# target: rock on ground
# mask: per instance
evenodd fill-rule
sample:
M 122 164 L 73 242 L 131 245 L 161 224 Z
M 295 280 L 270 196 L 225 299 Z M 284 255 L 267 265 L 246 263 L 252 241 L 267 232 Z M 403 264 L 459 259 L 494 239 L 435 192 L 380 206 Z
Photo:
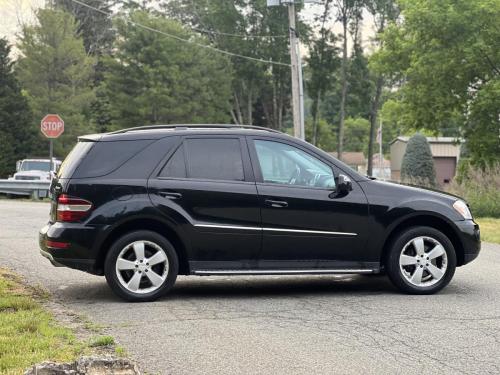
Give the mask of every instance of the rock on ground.
M 63 363 L 45 362 L 35 365 L 27 370 L 26 369 L 25 375 L 138 375 L 141 373 L 135 363 L 127 359 L 120 359 L 105 357 L 82 357 L 72 363 Z

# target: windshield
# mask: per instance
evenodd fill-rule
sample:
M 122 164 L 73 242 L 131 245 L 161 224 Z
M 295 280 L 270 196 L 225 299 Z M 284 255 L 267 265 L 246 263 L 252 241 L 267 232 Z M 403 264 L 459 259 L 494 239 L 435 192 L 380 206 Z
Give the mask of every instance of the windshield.
M 33 170 L 50 172 L 50 162 L 48 161 L 23 161 L 21 165 L 20 171 L 33 171 Z

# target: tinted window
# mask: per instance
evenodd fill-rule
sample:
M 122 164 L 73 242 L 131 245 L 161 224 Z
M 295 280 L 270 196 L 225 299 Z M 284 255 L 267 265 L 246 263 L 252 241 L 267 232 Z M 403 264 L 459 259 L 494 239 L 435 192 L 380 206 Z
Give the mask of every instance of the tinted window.
M 186 178 L 187 177 L 184 153 L 184 148 L 182 144 L 170 158 L 166 165 L 163 169 L 160 174 L 161 177 Z
M 87 153 L 94 144 L 94 142 L 78 142 L 67 156 L 59 169 L 58 174 L 57 174 L 59 178 L 70 178 L 80 161 Z
M 72 177 L 75 178 L 82 178 L 103 176 L 110 173 L 118 168 L 127 161 L 149 145 L 155 141 L 153 140 L 138 140 L 136 141 L 122 141 L 100 142 L 96 142 L 94 146 L 84 159 L 83 159 Z
M 269 183 L 314 187 L 331 188 L 335 187 L 333 172 L 329 166 L 318 159 L 303 151 L 295 147 L 279 142 L 257 140 L 254 142 L 262 175 L 264 182 Z
M 188 168 L 187 173 L 189 178 L 211 179 L 218 180 L 231 180 L 240 181 L 244 180 L 243 164 L 242 159 L 239 139 L 233 139 L 227 138 L 221 139 L 206 138 L 202 139 L 186 139 L 185 144 L 187 154 Z

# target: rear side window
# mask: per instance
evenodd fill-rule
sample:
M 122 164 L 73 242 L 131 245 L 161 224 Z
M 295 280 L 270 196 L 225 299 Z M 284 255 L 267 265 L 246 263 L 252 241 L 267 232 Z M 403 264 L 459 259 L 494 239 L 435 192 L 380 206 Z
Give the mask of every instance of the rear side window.
M 94 146 L 87 155 L 81 162 L 77 168 L 72 178 L 87 178 L 104 176 L 114 171 L 135 155 L 155 141 L 153 140 L 136 140 L 132 141 L 122 141 L 96 142 Z
M 186 166 L 185 162 L 184 149 L 183 145 L 181 145 L 170 158 L 166 165 L 162 170 L 160 174 L 161 177 L 182 178 L 187 178 Z
M 189 139 L 185 140 L 184 145 L 187 156 L 187 174 L 188 178 L 202 179 L 221 180 L 244 181 L 244 175 L 241 151 L 240 140 L 236 138 L 223 138 L 219 139 L 209 138 L 202 138 L 198 139 Z
M 73 173 L 78 166 L 80 162 L 85 156 L 95 143 L 93 142 L 78 142 L 62 163 L 59 169 L 57 174 L 58 178 L 70 178 Z

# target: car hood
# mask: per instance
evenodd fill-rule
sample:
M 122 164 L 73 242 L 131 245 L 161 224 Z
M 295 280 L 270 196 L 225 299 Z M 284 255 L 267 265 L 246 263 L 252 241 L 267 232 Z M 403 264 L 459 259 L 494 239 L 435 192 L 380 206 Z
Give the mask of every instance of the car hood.
M 369 183 L 376 184 L 385 189 L 389 194 L 391 190 L 397 190 L 400 192 L 407 192 L 409 196 L 413 196 L 417 195 L 424 196 L 431 198 L 448 200 L 453 203 L 458 199 L 465 200 L 459 196 L 448 193 L 434 189 L 423 187 L 391 181 L 384 181 L 375 179 L 368 182 Z

